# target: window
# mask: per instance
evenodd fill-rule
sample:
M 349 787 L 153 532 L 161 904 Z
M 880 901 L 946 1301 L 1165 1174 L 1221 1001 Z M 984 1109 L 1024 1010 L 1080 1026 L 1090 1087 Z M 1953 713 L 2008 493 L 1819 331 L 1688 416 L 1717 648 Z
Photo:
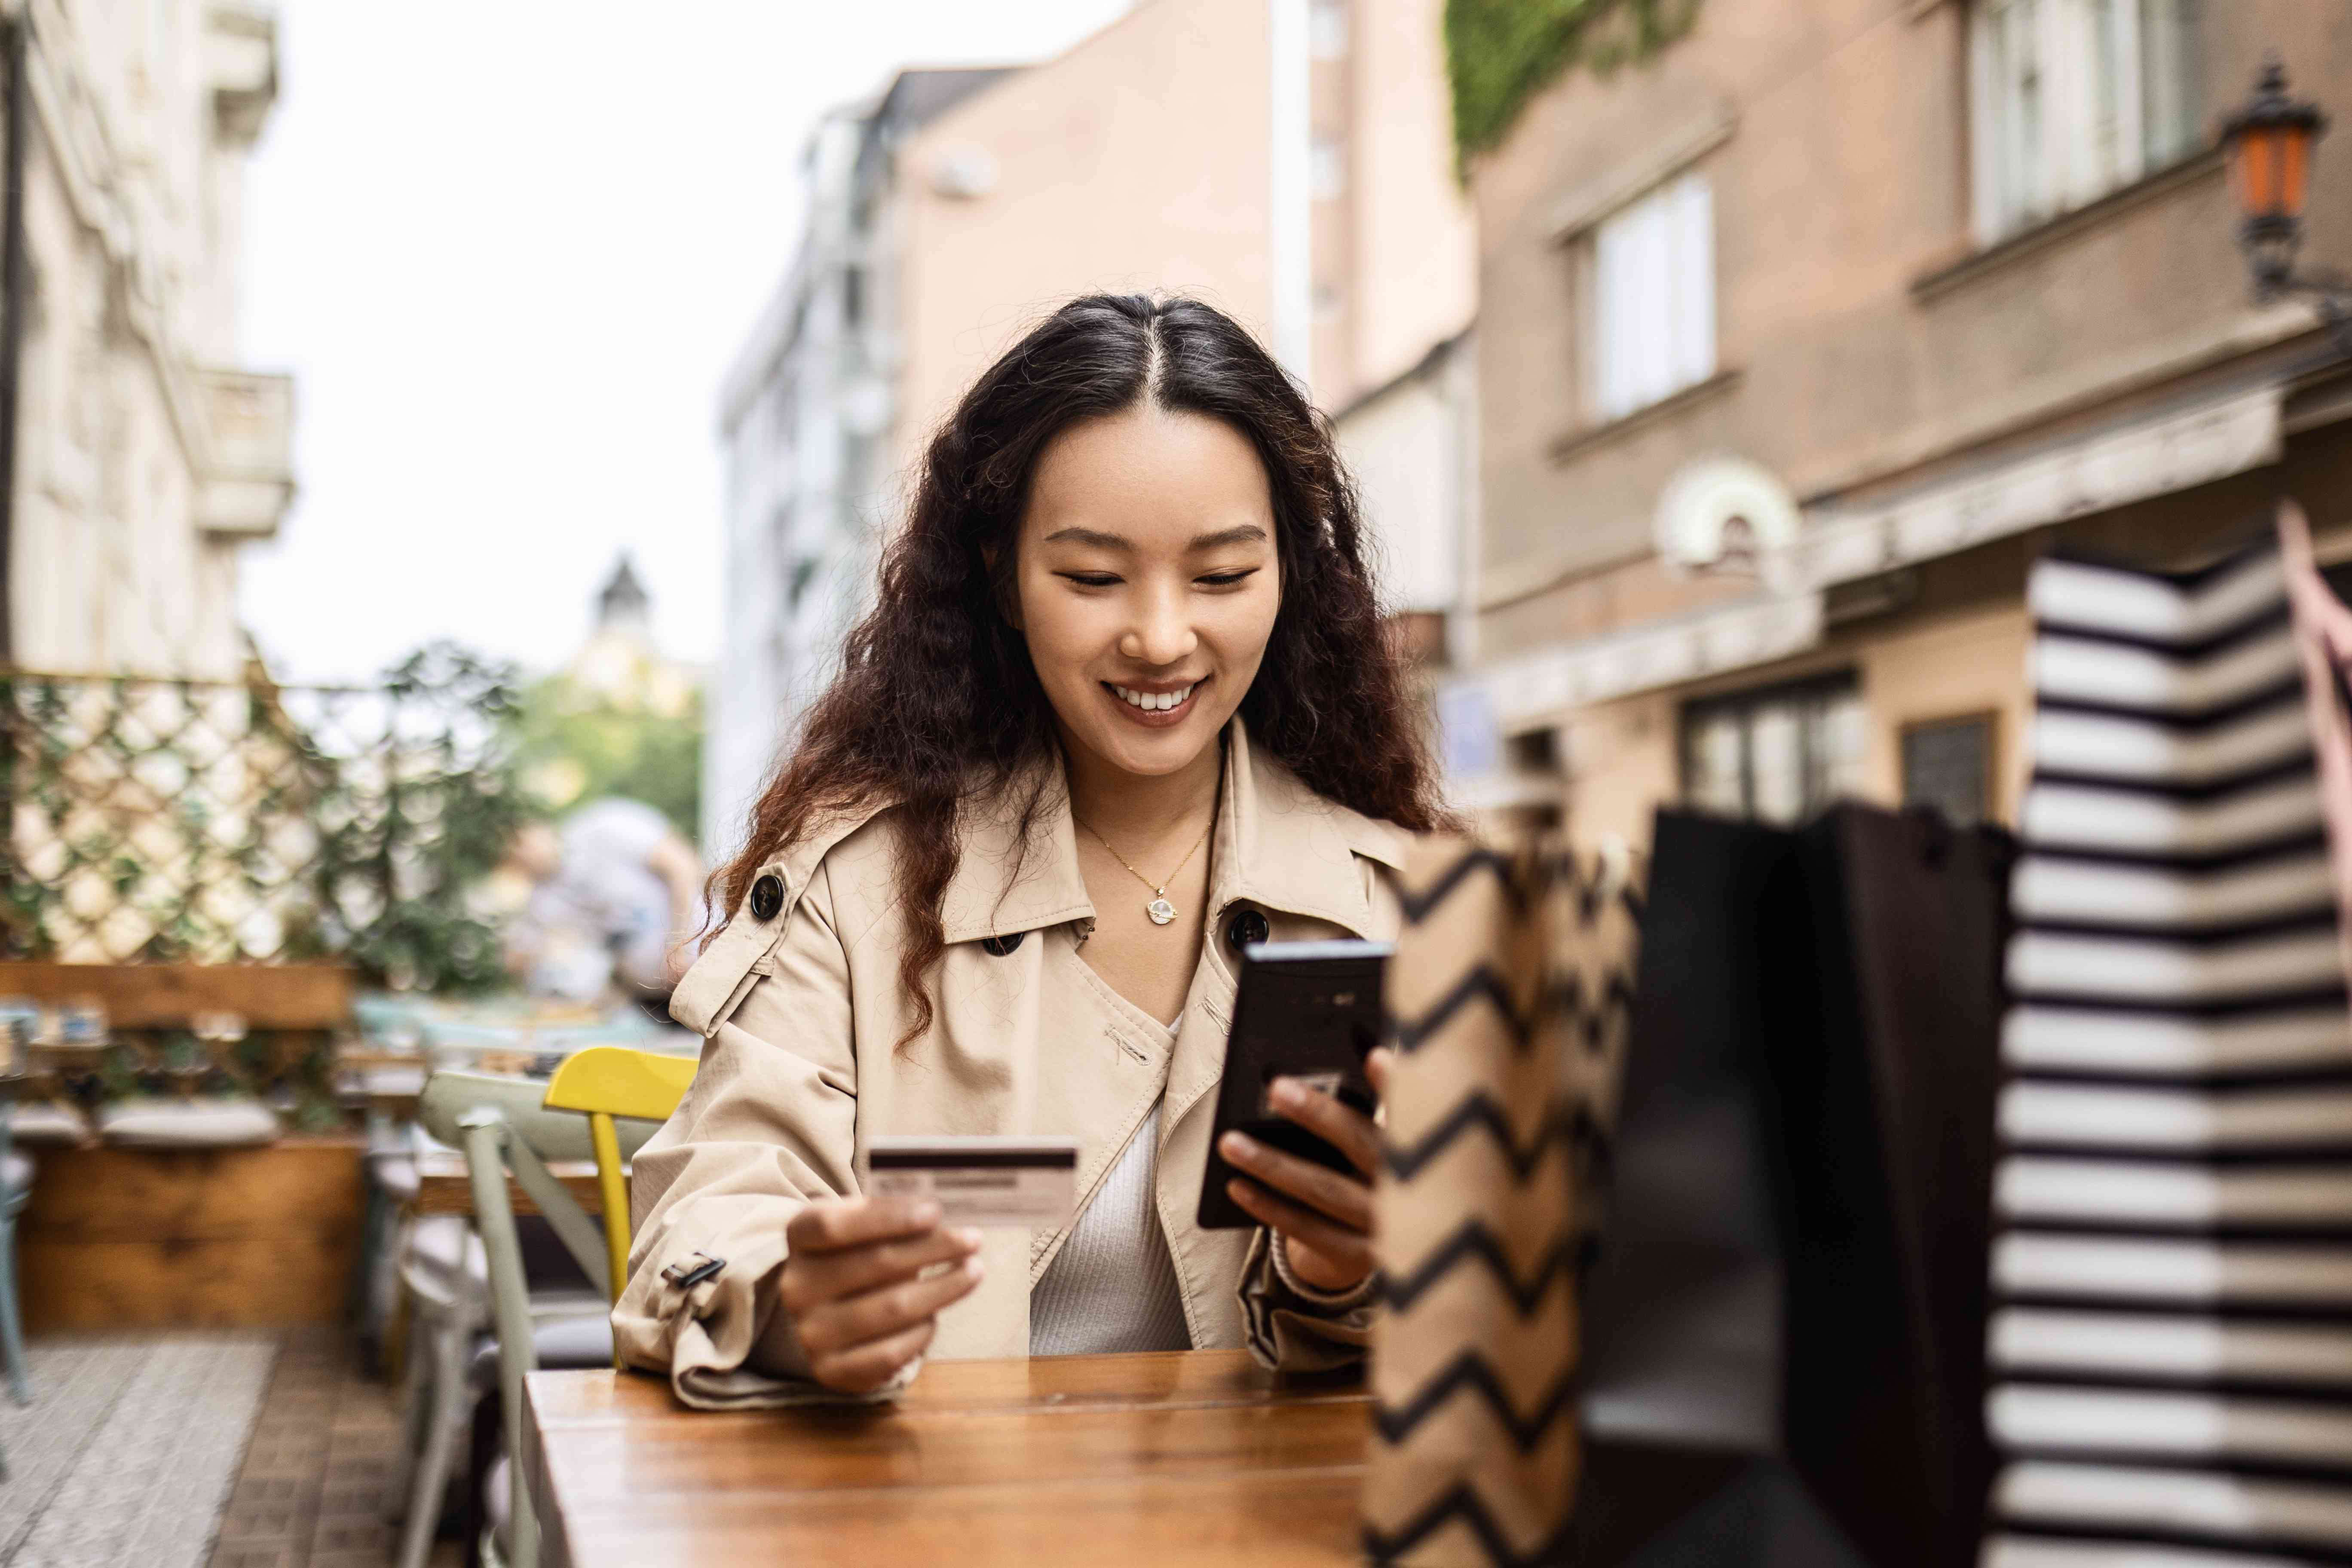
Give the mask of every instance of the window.
M 2200 145 L 2196 44 L 2200 0 L 1979 0 L 1974 16 L 1972 88 L 1978 237 L 1985 244 L 2096 198 L 2179 160 Z
M 1994 716 L 1985 713 L 1915 723 L 1903 729 L 1900 744 L 1903 799 L 1906 805 L 1924 805 L 1933 806 L 1956 826 L 1974 826 L 1991 816 Z
M 1600 423 L 1618 418 L 1710 377 L 1715 372 L 1715 275 L 1711 187 L 1706 175 L 1693 173 L 1674 180 L 1601 222 L 1592 238 L 1591 404 Z
M 1778 824 L 1798 823 L 1839 797 L 1859 792 L 1865 722 L 1857 684 L 1851 673 L 1836 677 L 1688 704 L 1682 714 L 1681 739 L 1685 799 L 1698 809 Z

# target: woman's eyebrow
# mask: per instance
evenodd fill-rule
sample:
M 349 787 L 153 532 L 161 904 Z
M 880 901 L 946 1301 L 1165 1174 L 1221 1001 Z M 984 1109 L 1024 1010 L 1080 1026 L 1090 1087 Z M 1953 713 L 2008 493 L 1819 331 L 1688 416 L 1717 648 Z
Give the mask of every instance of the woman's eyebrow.
M 1265 542 L 1269 537 L 1265 529 L 1256 524 L 1243 524 L 1198 535 L 1188 542 L 1187 552 L 1197 552 L 1244 543 Z M 1132 552 L 1136 546 L 1124 536 L 1074 525 L 1061 528 L 1045 536 L 1044 542 L 1070 542 L 1101 549 Z
M 1266 542 L 1269 536 L 1264 528 L 1255 524 L 1242 524 L 1236 526 L 1195 536 L 1190 542 L 1188 550 L 1195 552 L 1218 549 L 1236 544 Z
M 1108 550 L 1133 551 L 1134 545 L 1123 536 L 1077 526 L 1069 526 L 1058 530 L 1047 535 L 1044 542 L 1048 543 L 1066 542 Z

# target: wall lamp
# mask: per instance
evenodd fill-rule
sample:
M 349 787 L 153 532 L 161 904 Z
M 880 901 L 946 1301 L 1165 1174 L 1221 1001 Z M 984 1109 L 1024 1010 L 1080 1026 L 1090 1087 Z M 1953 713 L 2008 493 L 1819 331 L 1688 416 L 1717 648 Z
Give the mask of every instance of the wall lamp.
M 2339 350 L 2352 356 L 2352 279 L 2331 269 L 2298 271 L 2294 262 L 2304 238 L 2315 145 L 2328 126 L 2326 117 L 2315 104 L 2291 98 L 2284 63 L 2274 55 L 2264 63 L 2251 97 L 2221 125 L 2221 137 L 2241 218 L 2239 239 L 2252 275 L 2255 300 L 2266 303 L 2293 293 L 2315 297 Z

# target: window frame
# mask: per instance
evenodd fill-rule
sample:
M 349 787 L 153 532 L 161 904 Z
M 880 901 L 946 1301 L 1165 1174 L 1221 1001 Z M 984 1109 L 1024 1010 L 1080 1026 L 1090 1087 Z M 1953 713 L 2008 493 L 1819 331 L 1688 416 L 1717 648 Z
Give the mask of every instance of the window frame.
M 1974 820 L 1956 826 L 1967 826 L 1999 822 L 2001 816 L 1999 786 L 2001 770 L 2002 717 L 1998 708 L 1979 708 L 1964 710 L 1930 714 L 1906 720 L 1898 727 L 1895 744 L 1896 787 L 1901 803 L 1906 807 L 1923 803 L 1916 799 L 1912 792 L 1911 747 L 1914 737 L 1928 731 L 1971 726 L 1981 728 L 1984 738 L 1982 775 L 1979 784 L 1980 811 Z
M 1744 715 L 1741 750 L 1739 820 L 1764 823 L 1773 822 L 1759 813 L 1752 717 L 1770 706 L 1785 704 L 1825 708 L 1837 698 L 1851 698 L 1866 724 L 1867 713 L 1860 667 L 1848 666 L 1796 679 L 1686 700 L 1678 705 L 1675 719 L 1678 801 L 1686 807 L 1706 808 L 1694 797 L 1693 739 L 1699 726 L 1718 713 Z M 1817 769 L 1811 730 L 1800 725 L 1798 763 L 1801 784 L 1808 795 Z M 1801 799 L 1794 823 L 1804 822 L 1840 796 L 1834 789 L 1820 799 Z
M 1586 427 L 1601 427 L 1633 417 L 1716 377 L 1722 370 L 1720 242 L 1713 173 L 1705 161 L 1694 160 L 1677 167 L 1583 224 L 1576 237 L 1572 287 L 1578 331 L 1577 400 Z M 1621 226 L 1654 213 L 1652 221 L 1680 222 L 1668 205 L 1679 193 L 1693 190 L 1700 198 L 1703 241 L 1697 268 L 1704 273 L 1704 286 L 1690 296 L 1703 301 L 1704 342 L 1699 370 L 1691 375 L 1670 367 L 1664 386 L 1619 407 L 1607 395 L 1605 247 L 1611 232 L 1624 233 Z M 1668 259 L 1688 265 L 1688 258 L 1670 256 Z
M 2199 25 L 2206 0 L 1970 0 L 1965 27 L 1971 231 L 1978 246 L 1988 248 L 2057 219 L 2184 163 L 2204 150 L 2208 137 L 2199 119 L 2201 82 Z M 2027 133 L 2004 82 L 2018 43 L 2030 43 L 2034 57 L 2033 131 Z M 2160 96 L 2179 120 L 2167 129 L 2151 125 L 2151 108 Z M 2161 32 L 2146 26 L 2151 5 L 2172 13 Z M 2172 65 L 2168 78 L 2151 77 L 2151 62 Z

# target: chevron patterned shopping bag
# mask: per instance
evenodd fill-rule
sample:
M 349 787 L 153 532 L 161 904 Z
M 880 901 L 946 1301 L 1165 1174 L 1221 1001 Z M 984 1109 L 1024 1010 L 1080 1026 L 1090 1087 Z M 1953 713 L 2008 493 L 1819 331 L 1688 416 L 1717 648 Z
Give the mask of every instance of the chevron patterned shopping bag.
M 1632 1033 L 1613 1131 L 1606 1217 L 1584 1299 L 1582 1399 L 1587 1452 L 1570 1558 L 1601 1568 L 1961 1568 L 1973 1561 L 1990 1463 L 1981 1423 L 1991 1134 L 2011 839 L 1997 829 L 1956 832 L 1933 816 L 1843 805 L 1799 833 L 1666 811 L 1657 817 Z
M 1423 1564 L 1528 1564 L 1560 1562 L 1577 1470 L 1575 1262 L 1591 1221 L 1591 1171 L 1628 1016 L 1637 905 L 1624 871 L 1559 856 L 1510 858 L 1459 839 L 1434 839 L 1419 846 L 1402 878 L 1405 923 L 1388 976 L 1396 1062 L 1389 1088 L 1378 1243 L 1389 1307 L 1377 1333 L 1371 1374 L 1377 1425 L 1362 1508 L 1367 1551 L 1378 1561 Z

